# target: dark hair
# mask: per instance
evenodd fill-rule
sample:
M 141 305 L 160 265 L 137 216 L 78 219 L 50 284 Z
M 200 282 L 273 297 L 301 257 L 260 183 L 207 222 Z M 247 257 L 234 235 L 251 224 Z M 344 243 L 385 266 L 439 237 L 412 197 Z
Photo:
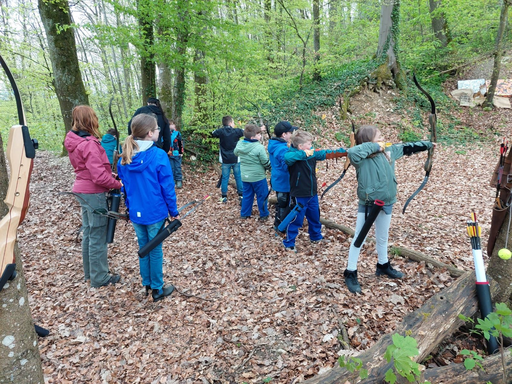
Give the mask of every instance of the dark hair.
M 231 123 L 233 122 L 233 118 L 230 116 L 225 116 L 222 118 L 222 122 L 223 126 L 227 126 Z
M 112 128 L 111 128 L 107 130 L 106 134 L 109 134 L 113 136 L 116 136 L 116 130 Z
M 254 124 L 248 124 L 245 126 L 244 133 L 244 137 L 247 139 L 251 139 L 257 135 L 259 133 L 261 133 L 261 128 Z
M 357 145 L 367 142 L 372 142 L 376 136 L 378 131 L 378 127 L 371 125 L 362 125 L 364 126 L 360 126 L 355 135 L 355 140 Z
M 159 99 L 152 97 L 151 97 L 147 99 L 147 104 L 153 104 L 157 106 L 160 109 L 164 123 L 165 124 L 169 125 L 169 121 L 166 116 L 164 112 Z M 160 127 L 163 133 L 164 128 L 165 127 Z

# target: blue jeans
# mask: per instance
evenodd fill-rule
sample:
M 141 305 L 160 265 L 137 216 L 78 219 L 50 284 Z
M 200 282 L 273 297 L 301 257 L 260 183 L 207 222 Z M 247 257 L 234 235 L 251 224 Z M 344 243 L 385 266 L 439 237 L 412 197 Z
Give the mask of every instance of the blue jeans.
M 139 258 L 140 273 L 142 278 L 142 284 L 145 286 L 149 286 L 154 290 L 158 290 L 162 289 L 164 285 L 163 276 L 163 254 L 162 245 L 161 243 L 156 247 L 144 258 Z M 141 225 L 132 222 L 135 231 L 138 239 L 139 248 L 141 248 L 157 235 L 157 234 L 165 220 L 149 225 Z
M 243 182 L 244 189 L 241 210 L 241 217 L 247 217 L 251 216 L 253 203 L 254 199 L 254 195 L 256 194 L 257 201 L 260 217 L 267 217 L 269 213 L 267 206 L 268 185 L 266 178 L 256 182 Z
M 105 283 L 110 279 L 107 255 L 107 217 L 94 213 L 93 210 L 100 209 L 107 210 L 107 202 L 105 193 L 87 194 L 77 193 L 77 199 L 81 205 L 82 211 L 82 226 L 83 230 L 82 247 L 82 255 L 85 280 L 91 280 L 91 287 L 98 287 Z
M 235 178 L 238 194 L 239 195 L 243 195 L 243 185 L 241 177 L 240 165 L 239 163 L 229 164 L 224 164 L 223 162 L 222 167 L 221 195 L 227 196 L 229 178 L 230 174 L 230 170 L 233 169 L 233 173 Z
M 174 181 L 181 181 L 182 179 L 182 169 L 181 165 L 182 161 L 182 157 L 180 156 L 169 156 L 169 158 L 171 166 L 174 179 Z
M 298 213 L 294 220 L 291 221 L 286 230 L 286 237 L 283 241 L 284 247 L 291 247 L 295 245 L 295 240 L 299 231 L 303 224 L 304 216 L 306 216 L 308 223 L 308 229 L 310 241 L 316 241 L 322 239 L 320 217 L 320 211 L 318 199 L 318 195 L 311 197 L 296 197 L 296 202 L 301 204 L 303 206 L 302 210 Z

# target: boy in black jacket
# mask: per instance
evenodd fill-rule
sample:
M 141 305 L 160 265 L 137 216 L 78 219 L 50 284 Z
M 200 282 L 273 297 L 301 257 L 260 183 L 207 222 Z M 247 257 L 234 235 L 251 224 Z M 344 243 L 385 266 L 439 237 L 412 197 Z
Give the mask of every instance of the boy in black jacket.
M 346 150 L 342 148 L 334 150 L 316 150 L 312 149 L 313 136 L 309 133 L 304 131 L 298 130 L 293 133 L 291 139 L 291 147 L 284 157 L 290 173 L 290 194 L 293 201 L 301 207 L 294 219 L 288 225 L 286 229 L 286 237 L 283 241 L 283 244 L 287 250 L 297 252 L 295 245 L 295 240 L 298 234 L 299 228 L 302 226 L 305 215 L 308 222 L 308 230 L 311 243 L 316 243 L 321 241 L 323 237 L 321 232 L 320 213 L 317 191 L 316 166 L 316 161 L 318 161 L 340 157 L 347 155 Z
M 232 168 L 235 179 L 240 202 L 243 194 L 243 186 L 240 169 L 239 159 L 233 152 L 240 138 L 244 136 L 244 133 L 242 129 L 234 128 L 234 122 L 232 116 L 224 116 L 222 120 L 223 127 L 212 132 L 212 136 L 220 139 L 220 143 L 219 160 L 222 164 L 222 171 L 221 192 L 222 196 L 219 202 L 226 203 L 227 201 L 227 195 L 229 178 Z

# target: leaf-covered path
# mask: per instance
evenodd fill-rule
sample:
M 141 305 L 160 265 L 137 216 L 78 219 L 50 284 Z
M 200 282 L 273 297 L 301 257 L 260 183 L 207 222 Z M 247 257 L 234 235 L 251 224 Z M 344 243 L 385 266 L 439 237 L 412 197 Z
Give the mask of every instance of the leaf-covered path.
M 211 194 L 211 198 L 183 222 L 183 226 L 164 243 L 164 274 L 166 282 L 174 284 L 181 291 L 198 297 L 190 297 L 176 293 L 157 304 L 145 297 L 139 276 L 136 237 L 130 224 L 118 223 L 114 245 L 109 246 L 110 268 L 123 277 L 116 287 L 90 288 L 83 279 L 80 245 L 76 240 L 81 221 L 79 205 L 72 197 L 58 194 L 72 189 L 74 174 L 67 158 L 58 158 L 48 152 L 37 152 L 31 186 L 31 207 L 18 234 L 35 323 L 50 329 L 50 337 L 38 339 L 47 383 L 259 383 L 264 382 L 295 383 L 333 366 L 342 347 L 338 337 L 342 325 L 347 330 L 353 350 L 367 349 L 382 335 L 392 331 L 405 315 L 419 307 L 425 300 L 451 283 L 452 279 L 446 271 L 396 257 L 391 262 L 407 275 L 401 282 L 377 278 L 374 274 L 377 257 L 372 243 L 365 246 L 359 262 L 359 275 L 363 290 L 361 295 L 351 295 L 344 285 L 342 273 L 345 268 L 350 238 L 336 230 L 323 229 L 328 242 L 312 246 L 304 229 L 298 236 L 296 254 L 285 252 L 269 221 L 262 223 L 256 220 L 256 207 L 250 220 L 239 220 L 239 207 L 231 188 L 228 204 L 218 204 L 219 191 L 215 187 L 217 177 L 214 172 L 193 174 L 186 166 L 184 188 L 177 191 L 179 204 Z M 471 210 L 475 209 L 483 229 L 482 239 L 487 239 L 494 191 L 488 185 L 497 158 L 496 145 L 486 144 L 467 148 L 439 146 L 430 180 L 424 189 L 409 206 L 406 216 L 401 213 L 402 205 L 423 179 L 424 153 L 397 161 L 398 202 L 394 208 L 389 245 L 408 247 L 465 270 L 472 269 L 472 254 L 464 229 Z M 356 214 L 355 173 L 352 167 L 343 181 L 326 195 L 321 204 L 322 216 L 353 228 Z M 330 162 L 327 170 L 324 162 L 318 165 L 319 184 L 332 182 L 342 170 L 342 163 Z

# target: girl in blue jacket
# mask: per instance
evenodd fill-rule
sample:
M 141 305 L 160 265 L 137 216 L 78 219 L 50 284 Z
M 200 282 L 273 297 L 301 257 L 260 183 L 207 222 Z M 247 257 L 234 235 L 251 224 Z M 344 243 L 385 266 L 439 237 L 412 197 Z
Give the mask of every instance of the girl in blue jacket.
M 355 137 L 357 145 L 347 150 L 351 164 L 355 167 L 358 183 L 357 192 L 359 200 L 359 206 L 357 216 L 355 233 L 349 251 L 347 268 L 344 272 L 344 280 L 350 292 L 355 293 L 362 292 L 357 275 L 357 264 L 362 244 L 358 249 L 354 244 L 366 220 L 366 213 L 375 200 L 381 200 L 384 204 L 383 208 L 378 215 L 375 221 L 375 233 L 378 258 L 376 269 L 376 276 L 386 275 L 391 278 L 398 279 L 403 277 L 403 273 L 396 270 L 391 266 L 388 257 L 388 239 L 393 205 L 396 201 L 397 185 L 395 177 L 395 161 L 406 155 L 410 155 L 414 153 L 427 150 L 437 145 L 429 141 L 398 144 L 387 146 L 384 137 L 377 127 L 369 125 L 359 127 Z
M 158 139 L 160 129 L 155 118 L 146 114 L 139 114 L 133 118 L 131 125 L 132 133 L 124 142 L 122 156 L 118 164 L 118 174 L 123 183 L 123 187 L 126 197 L 125 203 L 129 211 L 129 216 L 135 230 L 140 248 L 154 238 L 162 227 L 167 217 L 175 218 L 179 217 L 172 171 L 167 154 L 155 145 Z M 164 286 L 163 275 L 163 257 L 162 244 L 158 244 L 145 258 L 139 258 L 140 274 L 147 294 L 151 288 L 153 300 L 158 301 L 171 294 L 175 288 L 171 285 Z

